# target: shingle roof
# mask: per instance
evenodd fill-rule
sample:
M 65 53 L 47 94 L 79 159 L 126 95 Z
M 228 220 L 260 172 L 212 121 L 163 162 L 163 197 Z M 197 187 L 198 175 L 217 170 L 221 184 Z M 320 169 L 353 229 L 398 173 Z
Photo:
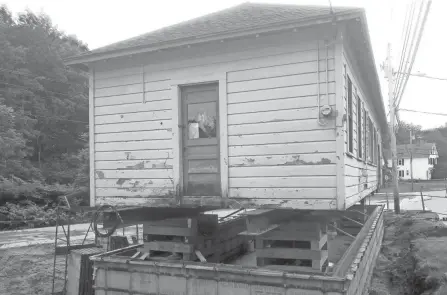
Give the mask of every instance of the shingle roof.
M 170 26 L 135 37 L 99 48 L 91 51 L 87 54 L 95 54 L 127 49 L 144 46 L 151 46 L 162 43 L 167 42 L 191 38 L 197 38 L 238 31 L 258 28 L 316 18 L 326 16 L 330 16 L 331 11 L 328 6 L 312 6 L 269 4 L 252 3 L 249 2 L 233 7 Z M 349 7 L 333 7 L 333 12 L 337 14 L 363 11 L 362 9 Z
M 410 152 L 411 150 L 413 154 L 413 158 L 428 158 L 431 152 L 432 148 L 434 144 L 432 143 L 418 143 L 414 144 L 410 144 L 398 145 L 397 148 L 397 154 L 398 158 L 410 158 Z M 391 159 L 391 153 L 388 149 L 386 152 L 388 157 L 386 158 Z

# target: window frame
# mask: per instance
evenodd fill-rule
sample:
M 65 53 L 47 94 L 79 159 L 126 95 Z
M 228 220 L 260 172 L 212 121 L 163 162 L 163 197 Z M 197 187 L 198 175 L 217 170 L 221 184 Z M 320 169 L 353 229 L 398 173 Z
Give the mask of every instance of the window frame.
M 358 94 L 356 94 L 357 100 L 357 147 L 358 151 L 357 154 L 359 159 L 362 159 L 363 157 L 363 144 L 362 139 L 363 141 L 362 134 L 363 136 L 362 127 L 362 118 L 363 108 L 362 110 L 363 103 L 360 98 Z
M 347 130 L 348 135 L 347 138 L 348 148 L 347 150 L 349 154 L 353 155 L 354 151 L 354 142 L 353 133 L 354 129 L 353 124 L 353 84 L 351 79 L 348 74 L 347 76 L 346 74 L 347 80 L 347 125 L 348 123 Z

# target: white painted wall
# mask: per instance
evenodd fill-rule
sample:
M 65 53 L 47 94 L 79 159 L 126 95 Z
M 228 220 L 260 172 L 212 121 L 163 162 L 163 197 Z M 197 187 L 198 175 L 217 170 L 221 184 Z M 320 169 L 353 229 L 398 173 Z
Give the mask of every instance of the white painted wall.
M 426 172 L 430 170 L 429 169 L 434 167 L 436 165 L 430 165 L 429 162 L 428 157 L 426 158 L 414 158 L 413 161 L 413 179 L 427 180 L 431 179 L 431 174 Z M 405 158 L 404 161 L 404 165 L 398 165 L 398 171 L 404 171 L 404 177 L 400 177 L 401 179 L 410 180 L 411 180 L 411 165 L 410 158 Z M 392 167 L 392 161 L 388 159 L 388 167 Z

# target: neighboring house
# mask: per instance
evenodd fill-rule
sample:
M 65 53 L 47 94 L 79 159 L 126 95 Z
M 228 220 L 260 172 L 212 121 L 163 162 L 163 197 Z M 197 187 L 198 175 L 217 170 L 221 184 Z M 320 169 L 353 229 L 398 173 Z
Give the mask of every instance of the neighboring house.
M 90 139 L 91 205 L 99 204 L 161 206 L 226 206 L 233 203 L 250 209 L 268 206 L 301 209 L 346 209 L 376 190 L 380 181 L 381 139 L 387 131 L 386 115 L 369 37 L 364 9 L 244 3 L 238 6 L 165 28 L 94 50 L 67 60 L 70 65 L 86 64 L 90 69 Z
M 426 180 L 431 180 L 433 169 L 439 158 L 435 143 L 420 142 L 415 144 L 399 145 L 397 147 L 397 166 L 399 179 L 411 180 L 411 165 L 413 168 L 413 179 Z M 388 165 L 392 168 L 392 163 L 391 156 L 389 156 Z M 411 164 L 411 154 L 413 159 Z

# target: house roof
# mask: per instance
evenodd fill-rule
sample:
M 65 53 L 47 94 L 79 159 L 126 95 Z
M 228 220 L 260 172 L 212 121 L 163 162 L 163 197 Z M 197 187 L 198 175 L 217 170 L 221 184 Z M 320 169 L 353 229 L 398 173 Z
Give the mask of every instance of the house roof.
M 360 8 L 346 7 L 332 7 L 333 16 L 331 13 L 331 8 L 327 6 L 313 6 L 270 4 L 264 4 L 247 2 L 242 4 L 223 10 L 163 28 L 125 40 L 105 46 L 71 58 L 67 59 L 68 63 L 72 64 L 83 61 L 88 57 L 97 57 L 101 60 L 101 55 L 114 52 L 125 51 L 131 49 L 142 48 L 146 48 L 168 43 L 191 39 L 195 39 L 263 28 L 293 23 L 321 18 L 331 19 L 335 16 L 364 11 Z
M 431 153 L 432 147 L 436 144 L 432 143 L 418 143 L 414 144 L 411 144 L 397 145 L 397 157 L 400 158 L 410 158 L 410 151 L 412 151 L 413 158 L 428 158 Z M 386 151 L 387 155 L 387 159 L 391 159 L 391 152 L 392 151 L 388 150 Z
M 240 5 L 167 27 L 129 39 L 112 44 L 69 58 L 65 60 L 68 65 L 82 64 L 102 60 L 170 48 L 230 38 L 247 36 L 253 34 L 276 31 L 303 26 L 308 26 L 346 20 L 360 20 L 354 25 L 361 36 L 358 45 L 358 50 L 363 54 L 357 58 L 362 60 L 369 72 L 368 78 L 374 93 L 374 106 L 379 116 L 382 135 L 386 135 L 388 129 L 384 103 L 382 97 L 378 75 L 374 58 L 364 8 L 342 7 L 290 5 L 255 3 L 247 2 Z

